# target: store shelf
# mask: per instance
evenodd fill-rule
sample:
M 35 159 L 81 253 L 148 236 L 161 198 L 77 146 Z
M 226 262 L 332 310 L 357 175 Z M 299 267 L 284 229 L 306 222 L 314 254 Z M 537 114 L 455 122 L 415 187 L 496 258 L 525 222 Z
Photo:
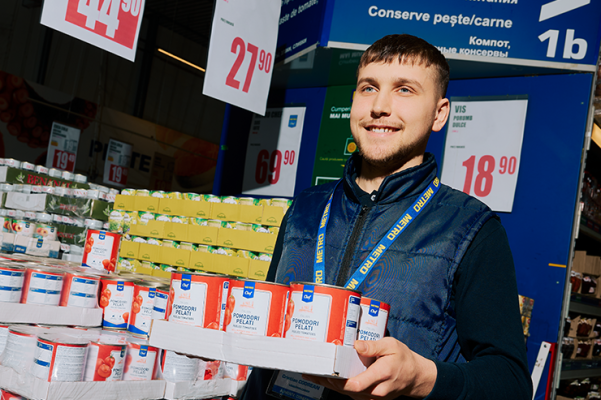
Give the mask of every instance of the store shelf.
M 601 317 L 601 299 L 590 296 L 579 294 L 571 294 L 569 309 L 570 312 L 572 312 L 600 317 Z
M 590 377 L 601 376 L 601 359 L 590 360 L 589 359 L 585 360 L 564 360 L 562 363 L 561 375 L 561 379 L 580 379 Z
M 579 230 L 584 234 L 600 242 L 601 242 L 601 225 L 598 224 L 584 217 L 581 217 L 580 222 Z

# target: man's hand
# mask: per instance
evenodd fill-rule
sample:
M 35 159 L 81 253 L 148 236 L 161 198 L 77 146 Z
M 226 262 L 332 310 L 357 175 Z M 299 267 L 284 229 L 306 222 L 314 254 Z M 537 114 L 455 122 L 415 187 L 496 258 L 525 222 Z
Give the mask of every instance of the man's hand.
M 391 337 L 387 337 L 377 341 L 355 341 L 355 349 L 362 358 L 377 357 L 376 361 L 362 373 L 350 379 L 338 379 L 310 376 L 303 376 L 308 380 L 349 396 L 356 400 L 379 399 L 393 399 L 402 395 L 421 399 L 427 396 L 433 389 L 437 375 L 437 370 L 434 362 L 423 357 L 412 351 L 403 343 Z

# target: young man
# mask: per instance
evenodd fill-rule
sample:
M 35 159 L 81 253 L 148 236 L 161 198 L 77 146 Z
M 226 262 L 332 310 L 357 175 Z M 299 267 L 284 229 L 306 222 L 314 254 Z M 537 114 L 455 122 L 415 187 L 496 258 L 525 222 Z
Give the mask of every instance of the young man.
M 448 119 L 449 101 L 445 98 L 450 68 L 441 53 L 427 42 L 409 35 L 389 35 L 374 43 L 363 55 L 358 70 L 357 88 L 351 111 L 351 130 L 359 151 L 348 160 L 342 181 L 309 188 L 297 197 L 288 212 L 278 238 L 271 274 L 277 282 L 313 281 L 319 265 L 314 264 L 318 232 L 325 208 L 329 204 L 329 223 L 318 235 L 324 235 L 324 283 L 354 287 L 367 297 L 391 304 L 387 332 L 390 336 L 374 342 L 356 341 L 355 348 L 360 355 L 378 358 L 363 374 L 347 380 L 306 377 L 333 390 L 328 398 L 391 399 L 401 397 L 436 399 L 532 399 L 532 393 L 518 308 L 514 266 L 505 232 L 496 216 L 481 202 L 439 183 L 435 158 L 425 151 L 430 132 L 440 132 Z M 272 372 L 256 369 L 250 377 L 244 399 L 262 399 Z M 364 263 L 394 225 L 405 226 L 374 264 Z

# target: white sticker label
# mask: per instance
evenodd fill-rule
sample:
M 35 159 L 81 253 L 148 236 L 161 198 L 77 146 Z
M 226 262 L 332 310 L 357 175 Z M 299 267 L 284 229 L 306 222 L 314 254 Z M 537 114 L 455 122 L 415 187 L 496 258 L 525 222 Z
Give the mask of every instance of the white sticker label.
M 169 317 L 169 321 L 174 321 L 180 323 L 202 327 L 204 326 L 204 313 L 207 290 L 207 284 L 202 282 L 194 282 L 183 278 L 183 285 L 181 280 L 172 280 L 172 287 L 175 293 L 173 303 L 171 315 Z
M 68 302 L 68 306 L 88 308 L 95 308 L 98 302 L 97 296 L 99 281 L 97 280 L 73 277 L 71 284 Z
M 122 328 L 127 328 L 127 324 L 129 319 L 129 314 L 131 309 L 133 294 L 133 286 L 125 286 L 122 282 L 116 285 L 114 284 L 108 284 L 107 288 L 110 292 L 109 304 L 104 308 L 104 315 L 103 326 Z
M 72 382 L 81 381 L 83 374 L 87 347 L 75 346 L 63 346 L 59 345 L 56 350 L 54 365 L 51 372 L 51 381 L 62 382 Z
M 271 301 L 271 292 L 257 289 L 253 290 L 252 297 L 245 295 L 245 288 L 232 288 L 231 292 L 235 299 L 235 303 L 230 324 L 226 328 L 227 332 L 242 334 L 262 336 L 266 336 L 269 317 L 269 313 Z
M 164 350 L 164 359 L 162 363 L 162 371 L 164 379 L 170 382 L 193 381 L 195 380 L 198 372 L 199 359 L 189 358 L 184 355 L 179 355 L 174 352 L 166 350 Z
M 104 232 L 99 233 L 94 233 L 89 236 L 93 239 L 93 244 L 90 251 L 87 255 L 86 259 L 85 264 L 95 269 L 104 270 L 105 268 L 102 260 L 111 260 L 111 254 L 113 246 L 114 237 Z
M 291 295 L 291 299 L 294 304 L 294 311 L 292 316 L 290 328 L 286 333 L 286 338 L 322 342 L 326 342 L 332 298 L 330 295 L 320 294 L 313 294 L 311 302 L 302 302 L 303 291 L 294 291 Z
M 370 313 L 370 306 L 361 304 L 361 316 L 359 325 L 358 340 L 371 341 L 379 340 L 384 337 L 387 319 L 388 319 L 388 312 L 380 308 L 378 310 L 377 315 L 372 315 L 375 313 Z
M 59 304 L 63 281 L 63 277 L 55 275 L 35 272 L 31 274 L 28 293 L 26 302 L 29 304 L 42 304 L 55 306 Z
M 153 371 L 157 355 L 156 351 L 148 351 L 148 346 L 140 346 L 140 350 L 134 347 L 128 347 L 128 354 L 126 358 L 123 379 L 125 381 L 147 381 L 152 380 Z

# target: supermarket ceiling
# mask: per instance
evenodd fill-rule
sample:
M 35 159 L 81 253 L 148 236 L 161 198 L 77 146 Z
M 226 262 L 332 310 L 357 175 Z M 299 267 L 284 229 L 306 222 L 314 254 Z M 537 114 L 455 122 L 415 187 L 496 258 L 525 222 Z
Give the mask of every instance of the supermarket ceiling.
M 214 5 L 214 0 L 146 0 L 145 11 L 145 15 L 150 18 L 155 17 L 159 18 L 159 24 L 204 46 L 208 46 L 209 42 Z

